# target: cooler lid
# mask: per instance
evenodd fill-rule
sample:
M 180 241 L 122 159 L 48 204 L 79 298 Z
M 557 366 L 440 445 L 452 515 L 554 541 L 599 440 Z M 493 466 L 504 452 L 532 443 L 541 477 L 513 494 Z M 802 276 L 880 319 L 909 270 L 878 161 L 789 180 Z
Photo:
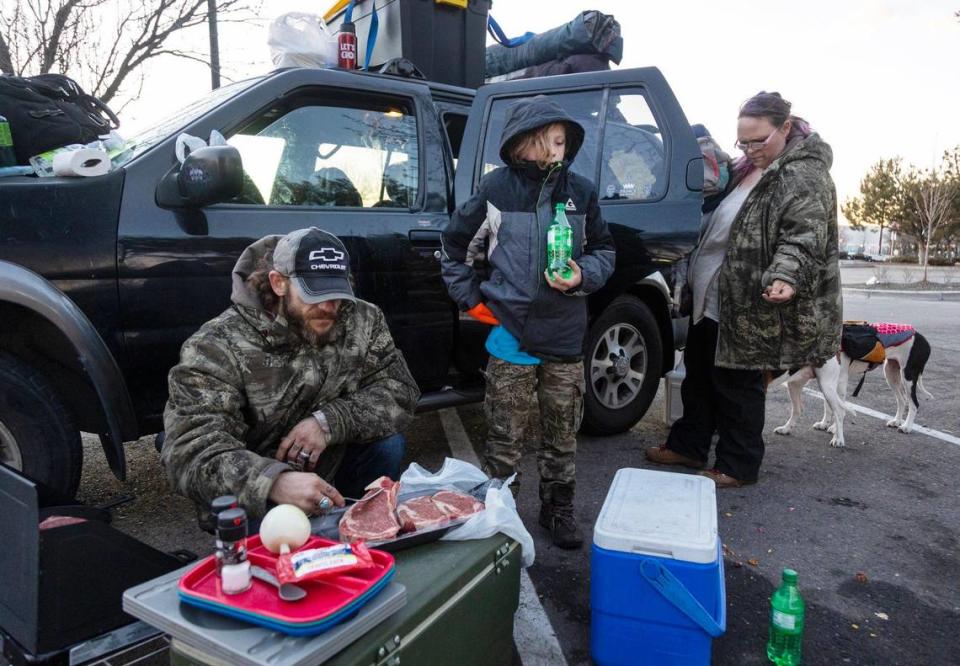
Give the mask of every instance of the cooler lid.
M 594 528 L 594 545 L 609 550 L 648 555 L 696 563 L 712 563 L 717 558 L 717 533 L 716 490 L 714 482 L 708 478 L 696 475 L 629 468 L 624 468 L 617 471 Z

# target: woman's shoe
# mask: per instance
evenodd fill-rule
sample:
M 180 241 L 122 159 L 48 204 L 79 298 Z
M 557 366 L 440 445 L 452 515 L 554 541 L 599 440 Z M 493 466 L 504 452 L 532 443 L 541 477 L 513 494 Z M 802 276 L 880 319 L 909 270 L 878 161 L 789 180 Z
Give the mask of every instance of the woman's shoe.
M 657 447 L 648 447 L 645 451 L 646 458 L 651 462 L 666 465 L 680 465 L 695 469 L 701 470 L 705 468 L 706 464 L 675 452 L 669 449 L 664 444 Z
M 755 481 L 741 481 L 714 468 L 709 470 L 699 472 L 700 475 L 712 479 L 718 488 L 736 488 L 755 483 Z

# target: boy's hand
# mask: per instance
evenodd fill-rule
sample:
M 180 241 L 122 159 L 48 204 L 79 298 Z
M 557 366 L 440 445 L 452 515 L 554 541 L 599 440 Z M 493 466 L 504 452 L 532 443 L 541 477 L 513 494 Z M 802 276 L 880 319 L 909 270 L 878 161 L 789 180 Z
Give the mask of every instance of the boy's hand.
M 582 281 L 582 272 L 578 264 L 571 259 L 567 261 L 572 270 L 572 274 L 569 278 L 565 279 L 558 274 L 551 276 L 548 270 L 544 272 L 546 278 L 549 286 L 562 292 L 566 292 L 579 286 Z
M 481 322 L 484 323 L 496 326 L 500 323 L 490 309 L 484 304 L 484 303 L 480 303 L 466 311 L 469 315 Z

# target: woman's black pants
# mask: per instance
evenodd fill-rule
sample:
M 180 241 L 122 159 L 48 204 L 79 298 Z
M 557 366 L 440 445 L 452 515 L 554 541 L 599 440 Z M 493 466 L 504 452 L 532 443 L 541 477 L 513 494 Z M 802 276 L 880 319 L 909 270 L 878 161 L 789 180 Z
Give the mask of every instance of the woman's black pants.
M 764 452 L 762 433 L 765 415 L 765 390 L 762 371 L 720 368 L 714 364 L 718 337 L 718 323 L 705 317 L 697 325 L 691 325 L 684 354 L 686 374 L 681 386 L 683 417 L 672 426 L 666 445 L 672 451 L 705 463 L 707 459 L 713 434 L 718 433 L 715 469 L 743 482 L 751 482 L 757 479 Z

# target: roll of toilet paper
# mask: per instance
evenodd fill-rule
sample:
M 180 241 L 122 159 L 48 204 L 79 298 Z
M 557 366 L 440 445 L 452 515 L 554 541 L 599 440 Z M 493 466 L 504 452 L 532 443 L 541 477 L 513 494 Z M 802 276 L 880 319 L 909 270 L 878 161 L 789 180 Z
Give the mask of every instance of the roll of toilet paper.
M 104 151 L 88 148 L 81 149 L 55 154 L 53 161 L 53 171 L 55 176 L 86 177 L 103 175 L 109 172 L 111 164 L 108 154 Z

